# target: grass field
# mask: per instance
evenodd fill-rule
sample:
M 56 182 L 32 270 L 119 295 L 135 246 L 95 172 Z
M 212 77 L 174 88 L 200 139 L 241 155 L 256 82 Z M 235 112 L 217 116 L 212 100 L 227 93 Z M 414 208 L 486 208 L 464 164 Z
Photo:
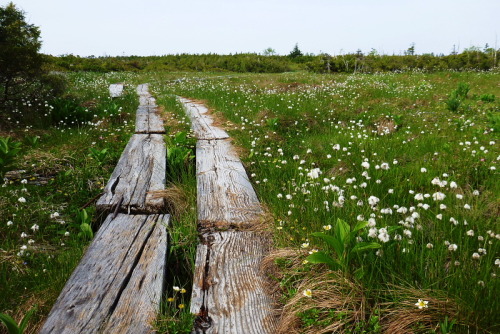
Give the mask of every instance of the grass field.
M 136 101 L 132 87 L 124 98 L 111 101 L 105 97 L 108 83 L 121 81 L 133 85 L 147 81 L 169 119 L 169 145 L 175 145 L 174 135 L 188 126 L 174 94 L 205 101 L 218 123 L 230 132 L 260 199 L 274 219 L 268 227 L 274 238 L 275 250 L 262 265 L 274 282 L 283 310 L 279 333 L 498 333 L 500 247 L 498 174 L 500 117 L 500 74 L 492 72 L 405 73 L 316 75 L 299 72 L 280 74 L 240 74 L 126 73 L 111 75 L 71 74 L 72 90 L 84 102 L 93 101 L 91 124 L 64 124 L 46 129 L 27 128 L 9 133 L 15 140 L 29 143 L 29 137 L 39 134 L 40 144 L 25 144 L 9 170 L 27 170 L 20 177 L 8 179 L 0 190 L 1 290 L 0 310 L 19 317 L 38 303 L 37 322 L 44 317 L 80 257 L 91 236 L 82 224 L 96 222 L 99 217 L 86 218 L 80 209 L 98 193 L 107 180 L 131 132 Z M 188 203 L 176 218 L 172 256 L 189 272 L 196 240 L 193 210 L 193 171 L 184 170 L 173 184 L 181 189 L 176 196 Z M 187 307 L 175 312 L 167 307 L 159 328 L 166 333 L 189 333 L 189 329 L 171 329 L 164 323 L 173 317 L 186 317 Z M 38 185 L 35 174 L 48 176 L 48 184 Z M 188 288 L 189 282 L 172 279 L 175 284 Z M 84 210 L 92 216 L 91 206 Z

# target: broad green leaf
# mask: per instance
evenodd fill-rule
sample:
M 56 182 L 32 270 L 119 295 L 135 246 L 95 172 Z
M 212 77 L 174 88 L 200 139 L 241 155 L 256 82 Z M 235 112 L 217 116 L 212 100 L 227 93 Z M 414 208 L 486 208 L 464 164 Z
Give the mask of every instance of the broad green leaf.
M 320 238 L 326 242 L 329 246 L 333 248 L 339 257 L 342 257 L 345 249 L 343 243 L 336 237 L 325 234 L 321 232 L 316 232 L 311 234 L 312 236 Z
M 89 237 L 90 239 L 93 238 L 93 232 L 90 225 L 86 223 L 82 223 L 80 226 L 81 229 L 85 236 Z
M 361 221 L 357 223 L 354 228 L 352 232 L 354 233 L 366 227 L 369 223 L 366 221 Z
M 306 260 L 310 262 L 311 263 L 317 263 L 326 264 L 331 268 L 329 269 L 335 270 L 341 267 L 341 266 L 338 261 L 332 258 L 323 252 L 315 252 L 307 257 Z
M 348 243 L 348 239 L 350 232 L 350 226 L 343 220 L 339 218 L 338 220 L 337 218 L 336 231 L 336 235 L 342 244 Z
M 376 249 L 381 248 L 381 245 L 379 243 L 373 242 L 360 242 L 353 247 L 351 251 L 352 253 L 356 253 L 364 251 L 371 249 Z
M 9 334 L 20 334 L 22 333 L 19 328 L 16 322 L 13 318 L 6 314 L 2 313 L 0 313 L 0 322 L 4 323 L 4 324 L 7 328 Z

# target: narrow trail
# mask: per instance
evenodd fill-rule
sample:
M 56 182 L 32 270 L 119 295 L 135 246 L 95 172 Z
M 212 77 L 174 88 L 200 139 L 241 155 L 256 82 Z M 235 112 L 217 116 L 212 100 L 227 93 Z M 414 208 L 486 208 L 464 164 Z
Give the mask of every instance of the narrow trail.
M 197 138 L 196 155 L 197 198 L 198 228 L 200 232 L 200 243 L 197 249 L 196 264 L 191 306 L 191 312 L 197 316 L 194 333 L 215 334 L 261 334 L 274 333 L 277 321 L 274 309 L 274 301 L 265 290 L 266 278 L 260 269 L 260 263 L 269 250 L 272 241 L 261 230 L 265 219 L 263 210 L 241 162 L 231 144 L 229 136 L 224 130 L 215 126 L 205 106 L 184 98 L 180 98 L 192 123 L 192 128 Z

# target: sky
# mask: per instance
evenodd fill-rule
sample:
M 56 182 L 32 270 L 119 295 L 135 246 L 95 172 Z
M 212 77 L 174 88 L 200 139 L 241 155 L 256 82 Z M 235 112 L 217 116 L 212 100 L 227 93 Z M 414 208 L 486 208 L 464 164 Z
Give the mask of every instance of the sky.
M 335 55 L 353 52 L 359 49 L 366 53 L 373 49 L 382 54 L 401 54 L 414 43 L 416 54 L 428 53 L 449 54 L 454 48 L 459 51 L 472 46 L 484 47 L 487 42 L 492 47 L 500 48 L 500 0 L 272 0 L 12 0 L 14 4 L 25 12 L 27 21 L 41 28 L 42 44 L 41 53 L 56 55 L 71 54 L 83 56 L 110 56 L 135 55 L 142 56 L 187 53 L 195 54 L 204 53 L 232 54 L 246 52 L 262 53 L 266 48 L 273 48 L 277 54 L 287 55 L 297 43 L 301 52 L 318 54 L 324 52 Z M 0 5 L 4 6 L 11 1 L 0 0 Z

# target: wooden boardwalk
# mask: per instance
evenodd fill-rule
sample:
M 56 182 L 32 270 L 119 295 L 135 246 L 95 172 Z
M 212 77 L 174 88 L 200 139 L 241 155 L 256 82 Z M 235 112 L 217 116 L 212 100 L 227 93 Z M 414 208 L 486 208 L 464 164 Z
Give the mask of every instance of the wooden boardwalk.
M 171 217 L 164 213 L 164 200 L 155 196 L 155 192 L 165 188 L 166 151 L 160 129 L 164 124 L 157 115 L 156 104 L 147 90 L 147 85 L 141 85 L 138 89 L 140 103 L 139 110 L 147 109 L 149 121 L 143 123 L 144 113 L 137 113 L 136 130 L 125 149 L 101 197 L 97 203 L 97 209 L 107 217 L 95 236 L 81 261 L 69 279 L 51 311 L 40 333 L 70 334 L 79 333 L 141 334 L 152 333 L 151 325 L 157 315 L 164 290 L 166 274 L 167 236 L 166 228 Z M 154 129 L 154 133 L 148 133 L 149 129 Z
M 276 316 L 274 310 L 274 302 L 265 290 L 266 278 L 260 270 L 261 261 L 268 251 L 271 243 L 268 237 L 258 231 L 263 221 L 263 211 L 242 164 L 232 147 L 228 135 L 225 131 L 214 126 L 206 107 L 184 98 L 180 98 L 192 123 L 192 128 L 197 138 L 196 161 L 198 225 L 201 232 L 200 241 L 197 250 L 195 274 L 191 304 L 191 312 L 197 315 L 194 333 L 217 334 L 273 334 L 276 326 Z

